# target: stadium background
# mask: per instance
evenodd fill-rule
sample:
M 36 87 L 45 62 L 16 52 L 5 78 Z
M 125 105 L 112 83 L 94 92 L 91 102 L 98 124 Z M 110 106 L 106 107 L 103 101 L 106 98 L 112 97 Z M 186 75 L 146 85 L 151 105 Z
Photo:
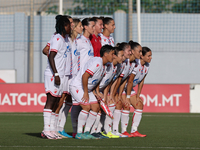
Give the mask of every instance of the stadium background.
M 183 83 L 190 86 L 188 93 L 190 112 L 196 112 L 200 112 L 199 108 L 194 108 L 199 105 L 199 88 L 200 80 L 199 76 L 200 70 L 200 21 L 200 0 L 122 0 L 62 0 L 8 0 L 6 1 L 0 0 L 0 78 L 7 83 L 39 83 L 44 82 L 44 72 L 46 65 L 47 58 L 41 52 L 55 30 L 55 16 L 60 13 L 70 15 L 74 17 L 82 18 L 96 16 L 109 16 L 114 18 L 116 25 L 115 34 L 114 32 L 115 43 L 131 40 L 140 42 L 142 46 L 147 46 L 153 50 L 153 57 L 149 73 L 145 81 L 146 84 L 170 84 L 174 85 L 179 84 L 179 89 Z M 5 98 L 6 91 L 2 91 L 5 93 L 1 93 L 0 106 Z M 14 80 L 6 79 L 13 75 Z M 1 84 L 1 92 L 5 85 Z M 137 13 L 138 7 L 141 13 Z M 191 107 L 196 109 L 191 111 Z M 138 30 L 142 31 L 139 34 Z

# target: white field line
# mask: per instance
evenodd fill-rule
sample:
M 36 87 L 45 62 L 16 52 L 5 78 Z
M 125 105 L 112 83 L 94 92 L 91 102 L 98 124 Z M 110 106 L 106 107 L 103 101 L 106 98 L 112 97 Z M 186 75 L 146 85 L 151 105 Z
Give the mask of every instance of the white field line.
M 79 148 L 99 149 L 117 149 L 115 148 L 120 149 L 177 149 L 186 150 L 190 149 L 188 150 L 192 150 L 194 149 L 199 150 L 200 148 L 196 147 L 140 147 L 124 146 L 16 146 L 18 145 L 14 146 L 1 146 L 0 144 L 0 148 L 74 148 L 81 149 Z

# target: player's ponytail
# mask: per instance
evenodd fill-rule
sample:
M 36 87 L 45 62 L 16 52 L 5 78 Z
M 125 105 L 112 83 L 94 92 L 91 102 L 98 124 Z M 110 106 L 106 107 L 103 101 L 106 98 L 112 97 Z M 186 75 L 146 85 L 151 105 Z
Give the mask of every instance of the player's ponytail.
M 132 50 L 133 50 L 138 46 L 140 46 L 140 44 L 136 42 L 133 42 L 131 39 L 129 42 L 129 46 L 130 45 Z

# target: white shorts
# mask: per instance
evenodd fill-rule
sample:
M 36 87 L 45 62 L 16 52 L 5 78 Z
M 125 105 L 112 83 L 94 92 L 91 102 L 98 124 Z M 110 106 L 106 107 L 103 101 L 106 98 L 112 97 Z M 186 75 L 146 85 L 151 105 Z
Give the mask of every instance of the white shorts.
M 98 102 L 94 94 L 92 93 L 94 92 L 88 92 L 89 98 L 89 102 L 84 102 L 83 104 L 82 100 L 81 100 L 84 94 L 84 92 L 82 88 L 78 88 L 73 86 L 69 86 L 69 89 L 71 94 L 73 98 L 72 99 L 73 105 L 80 105 L 80 104 L 84 105 L 88 105 L 96 103 L 98 103 Z
M 70 94 L 69 89 L 69 85 L 71 81 L 72 76 L 70 75 L 65 75 L 63 81 L 64 79 L 63 84 L 63 93 L 65 93 Z
M 61 97 L 61 96 L 63 92 L 63 77 L 60 77 L 60 85 L 56 85 L 55 82 L 54 78 L 53 76 L 49 76 L 45 75 L 44 77 L 45 91 L 46 93 L 50 93 L 52 96 L 57 97 Z

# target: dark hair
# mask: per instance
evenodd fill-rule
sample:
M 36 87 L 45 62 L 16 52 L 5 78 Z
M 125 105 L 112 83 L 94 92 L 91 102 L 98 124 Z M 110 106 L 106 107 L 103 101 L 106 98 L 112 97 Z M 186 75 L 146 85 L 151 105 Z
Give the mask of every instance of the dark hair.
M 105 55 L 103 54 L 107 52 L 108 53 L 113 50 L 114 50 L 114 47 L 110 45 L 105 45 L 101 47 L 100 52 L 100 57 L 103 57 Z
M 100 17 L 92 17 L 91 19 L 96 23 L 98 20 L 104 20 Z
M 84 30 L 85 30 L 84 26 L 88 26 L 91 21 L 94 21 L 95 23 L 95 19 L 93 18 L 86 18 L 82 20 L 83 31 Z
M 147 47 L 142 47 L 142 55 L 145 56 L 147 52 L 151 51 L 152 50 Z
M 114 53 L 117 57 L 119 55 L 117 54 L 121 51 L 122 51 L 124 50 L 118 47 L 114 47 L 115 51 Z
M 70 16 L 68 15 L 62 15 L 64 16 L 68 18 L 68 19 L 73 17 Z
M 65 26 L 69 26 L 68 25 L 70 26 L 70 21 L 66 18 L 68 17 L 63 16 L 57 21 L 56 25 L 55 29 L 56 27 L 56 32 L 62 35 L 62 34 L 66 35 L 67 34 L 65 30 Z
M 131 45 L 125 42 L 121 42 L 123 43 L 118 43 L 117 42 L 116 47 L 118 47 L 123 50 L 124 50 L 129 46 Z
M 56 21 L 57 22 L 62 16 L 63 15 L 58 15 L 55 17 Z
M 107 24 L 108 25 L 113 19 L 114 18 L 107 17 L 103 18 L 104 17 L 99 17 L 102 18 L 103 21 L 103 25 Z
M 129 46 L 130 45 L 132 50 L 133 50 L 138 46 L 140 46 L 140 44 L 136 42 L 133 42 L 131 39 L 129 42 Z

